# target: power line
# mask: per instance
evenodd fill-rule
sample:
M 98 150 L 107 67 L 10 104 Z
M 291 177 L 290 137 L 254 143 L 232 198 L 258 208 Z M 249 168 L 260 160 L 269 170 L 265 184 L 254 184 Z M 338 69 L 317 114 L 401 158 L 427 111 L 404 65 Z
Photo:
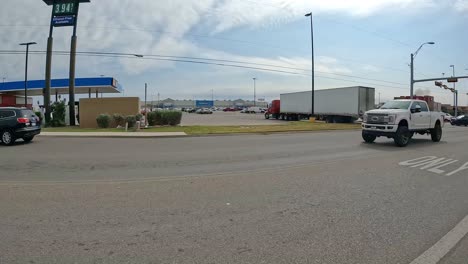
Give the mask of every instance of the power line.
M 311 71 L 311 69 L 298 68 L 294 67 L 290 67 L 278 65 L 240 61 L 230 60 L 216 59 L 195 57 L 181 56 L 157 55 L 141 55 L 144 57 L 166 58 L 196 60 L 210 61 L 223 62 L 227 62 L 231 63 L 252 65 L 270 67 L 292 70 L 307 71 Z M 370 78 L 352 75 L 329 72 L 319 71 L 315 71 L 318 73 L 334 75 L 338 76 L 347 77 L 365 80 L 381 82 L 392 84 L 403 85 L 407 84 L 390 81 Z M 101 55 L 124 56 L 133 56 L 136 54 L 121 53 L 99 52 L 77 52 L 77 54 L 88 54 Z M 22 51 L 0 51 L 0 55 L 3 52 L 15 52 L 15 54 L 25 53 Z M 55 51 L 54 54 L 69 54 L 69 52 L 63 51 Z M 30 53 L 34 54 L 45 53 L 44 51 L 33 51 Z M 281 71 L 277 72 L 291 73 L 292 72 Z
M 221 63 L 201 61 L 196 60 L 201 58 L 189 57 L 168 56 L 162 55 L 143 55 L 143 58 L 136 57 L 135 54 L 126 53 L 84 52 L 77 52 L 77 55 L 83 56 L 98 57 L 117 58 L 140 59 L 177 62 L 199 64 L 229 67 L 248 69 L 280 73 L 304 76 L 311 76 L 311 74 L 267 68 Z M 408 89 L 406 88 L 386 85 L 375 83 L 352 80 L 347 79 L 330 77 L 321 75 L 317 75 L 318 78 L 328 79 L 363 84 L 377 85 L 377 86 L 385 88 Z M 325 74 L 329 74 L 346 77 L 393 84 L 404 86 L 407 84 L 388 81 L 343 74 L 330 73 L 318 71 L 320 73 Z M 0 51 L 0 54 L 14 55 L 24 53 L 24 51 Z M 56 55 L 66 56 L 70 54 L 70 52 L 64 51 L 54 51 Z M 30 54 L 45 54 L 45 51 L 31 51 Z M 278 65 L 264 64 L 260 64 L 269 67 L 278 67 Z M 306 69 L 294 68 L 302 71 L 306 71 Z M 222 61 L 229 62 L 229 60 L 219 60 Z M 430 89 L 427 87 L 420 87 L 423 88 Z M 213 61 L 217 59 L 209 59 Z M 235 61 L 236 63 L 240 63 L 239 61 Z M 250 62 L 245 62 L 243 63 L 247 64 Z M 289 66 L 284 68 L 290 68 Z

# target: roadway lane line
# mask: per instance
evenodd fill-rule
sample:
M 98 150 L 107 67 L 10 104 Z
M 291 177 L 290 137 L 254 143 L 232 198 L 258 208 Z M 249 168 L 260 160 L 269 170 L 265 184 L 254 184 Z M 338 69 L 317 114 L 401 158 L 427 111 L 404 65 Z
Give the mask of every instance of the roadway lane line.
M 436 264 L 451 250 L 455 247 L 460 240 L 468 234 L 468 216 L 467 216 L 459 223 L 449 232 L 443 237 L 435 244 L 421 255 L 409 264 Z
M 322 161 L 310 163 L 296 164 L 295 165 L 283 166 L 279 168 L 271 167 L 273 168 L 255 169 L 234 171 L 214 173 L 181 175 L 179 176 L 171 176 L 149 177 L 134 179 L 99 180 L 66 181 L 0 181 L 0 186 L 46 186 L 69 185 L 107 184 L 123 184 L 159 182 L 180 181 L 191 179 L 198 179 L 213 178 L 235 176 L 240 174 L 253 173 L 283 172 L 292 169 L 301 168 L 309 166 L 315 167 L 316 166 L 331 165 L 342 162 L 356 160 L 356 157 L 349 157 L 330 161 Z

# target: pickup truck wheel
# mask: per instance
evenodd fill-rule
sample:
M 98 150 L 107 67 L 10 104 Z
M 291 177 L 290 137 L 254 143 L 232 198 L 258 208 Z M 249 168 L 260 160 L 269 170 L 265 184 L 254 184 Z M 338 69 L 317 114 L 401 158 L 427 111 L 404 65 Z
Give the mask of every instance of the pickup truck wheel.
M 9 146 L 13 145 L 16 140 L 16 139 L 12 132 L 8 130 L 7 130 L 0 132 L 0 136 L 1 142 L 5 145 Z
M 366 143 L 372 143 L 376 140 L 376 136 L 374 135 L 369 134 L 363 131 L 362 133 L 362 137 Z
M 441 140 L 442 136 L 442 129 L 440 123 L 437 123 L 434 129 L 431 129 L 431 138 L 433 142 L 439 142 Z
M 399 126 L 394 138 L 394 141 L 396 145 L 400 147 L 404 147 L 407 146 L 411 138 L 411 133 L 406 126 Z

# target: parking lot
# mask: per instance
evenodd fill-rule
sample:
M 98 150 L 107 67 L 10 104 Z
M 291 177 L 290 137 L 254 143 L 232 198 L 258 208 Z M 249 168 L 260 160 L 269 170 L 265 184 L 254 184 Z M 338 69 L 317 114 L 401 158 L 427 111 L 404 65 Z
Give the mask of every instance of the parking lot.
M 181 125 L 184 126 L 192 126 L 196 125 L 207 126 L 227 126 L 231 125 L 235 126 L 242 125 L 271 125 L 286 124 L 286 122 L 279 120 L 266 120 L 263 114 L 248 114 L 236 112 L 228 112 L 216 111 L 211 114 L 183 113 Z

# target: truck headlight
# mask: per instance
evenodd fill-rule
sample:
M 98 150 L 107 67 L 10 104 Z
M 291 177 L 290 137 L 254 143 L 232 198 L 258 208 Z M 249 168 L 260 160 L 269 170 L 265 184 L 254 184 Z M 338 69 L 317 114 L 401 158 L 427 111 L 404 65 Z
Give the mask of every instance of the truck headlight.
M 362 119 L 364 123 L 366 123 L 368 119 L 368 115 L 366 114 L 364 114 Z
M 397 115 L 389 115 L 388 118 L 388 124 L 395 124 L 396 116 Z

